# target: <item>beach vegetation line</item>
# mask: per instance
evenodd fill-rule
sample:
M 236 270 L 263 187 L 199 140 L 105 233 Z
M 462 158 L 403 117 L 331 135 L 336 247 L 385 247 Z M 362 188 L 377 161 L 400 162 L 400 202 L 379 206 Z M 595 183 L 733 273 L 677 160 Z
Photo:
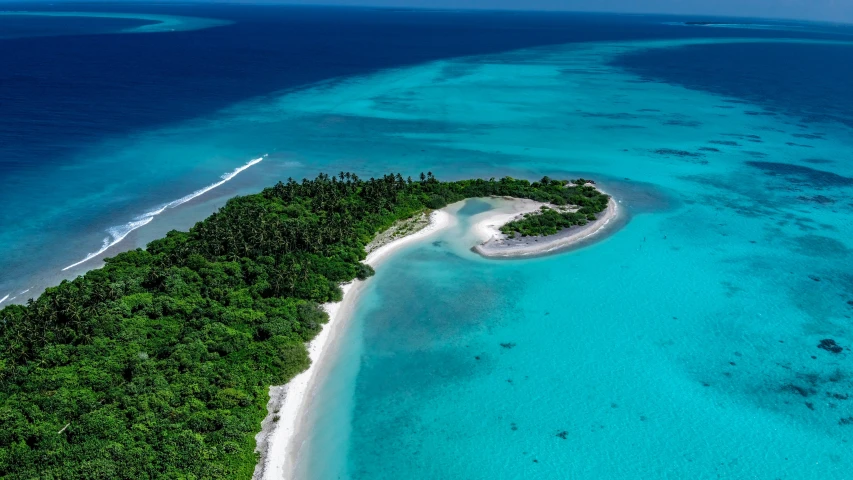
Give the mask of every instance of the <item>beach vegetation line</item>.
M 306 346 L 329 319 L 321 304 L 342 299 L 341 284 L 373 275 L 373 269 L 364 263 L 365 245 L 396 222 L 470 197 L 513 196 L 562 206 L 576 200 L 564 182 L 501 179 L 440 182 L 429 172 L 414 180 L 395 174 L 365 180 L 344 171 L 337 176 L 321 174 L 313 180 L 281 182 L 257 194 L 230 199 L 221 209 L 187 231 L 172 231 L 144 248 L 125 252 L 106 260 L 103 267 L 49 289 L 24 305 L 10 305 L 0 311 L 0 477 L 12 479 L 35 478 L 186 479 L 251 479 L 258 457 L 254 438 L 266 414 L 269 385 L 283 385 L 310 365 Z

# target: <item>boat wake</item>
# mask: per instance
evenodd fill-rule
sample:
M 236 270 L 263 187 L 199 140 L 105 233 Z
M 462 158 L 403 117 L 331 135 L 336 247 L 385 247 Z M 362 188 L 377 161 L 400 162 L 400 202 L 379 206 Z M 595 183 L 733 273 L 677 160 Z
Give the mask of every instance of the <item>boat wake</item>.
M 102 246 L 98 251 L 90 253 L 83 259 L 62 269 L 63 272 L 86 262 L 102 254 L 115 245 L 119 243 L 129 234 L 133 231 L 149 223 L 158 215 L 169 209 L 174 208 L 202 195 L 220 186 L 234 178 L 241 172 L 262 161 L 267 155 L 252 160 L 228 173 L 224 174 L 219 181 L 180 198 L 172 201 L 139 216 L 124 225 L 111 227 L 107 230 L 108 236 L 104 238 Z

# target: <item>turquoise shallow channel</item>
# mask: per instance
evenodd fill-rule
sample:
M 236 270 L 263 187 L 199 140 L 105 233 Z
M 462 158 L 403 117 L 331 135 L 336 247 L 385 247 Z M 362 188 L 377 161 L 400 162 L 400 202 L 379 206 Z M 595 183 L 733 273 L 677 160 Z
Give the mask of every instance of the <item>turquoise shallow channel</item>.
M 687 47 L 684 42 L 553 47 L 437 63 L 361 79 L 283 99 L 281 103 L 317 112 L 317 126 L 333 132 L 339 149 L 352 145 L 363 135 L 386 140 L 374 146 L 371 157 L 387 158 L 412 142 L 420 142 L 437 170 L 469 175 L 588 172 L 620 200 L 631 217 L 626 226 L 601 242 L 572 252 L 524 261 L 487 261 L 468 251 L 472 243 L 464 234 L 471 217 L 490 206 L 473 199 L 460 211 L 457 229 L 402 251 L 381 267 L 362 298 L 328 375 L 313 398 L 309 431 L 299 454 L 298 478 L 465 478 L 670 478 L 843 479 L 853 470 L 850 396 L 853 392 L 849 355 L 853 287 L 849 239 L 853 237 L 849 199 L 853 174 L 849 156 L 851 130 L 837 123 L 805 124 L 750 103 L 641 79 L 607 65 L 608 57 L 636 48 Z M 840 354 L 817 346 L 827 337 L 845 348 Z M 337 115 L 322 117 L 322 110 L 334 104 Z

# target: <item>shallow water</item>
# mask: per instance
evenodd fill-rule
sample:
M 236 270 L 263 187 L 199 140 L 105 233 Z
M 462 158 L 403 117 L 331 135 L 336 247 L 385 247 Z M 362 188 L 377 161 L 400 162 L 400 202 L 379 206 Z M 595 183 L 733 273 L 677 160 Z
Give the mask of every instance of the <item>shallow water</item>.
M 161 215 L 127 236 L 118 248 L 141 245 L 175 227 L 186 228 L 232 194 L 250 192 L 283 178 L 349 170 L 364 176 L 393 170 L 412 176 L 429 169 L 441 179 L 503 176 L 595 179 L 620 200 L 631 218 L 621 230 L 584 250 L 523 261 L 488 261 L 469 252 L 470 239 L 459 230 L 405 250 L 381 266 L 365 294 L 330 373 L 313 400 L 312 427 L 299 464 L 304 478 L 849 478 L 853 407 L 850 356 L 852 303 L 853 171 L 849 80 L 838 65 L 853 53 L 847 44 L 795 40 L 787 32 L 771 32 L 785 40 L 733 39 L 734 29 L 677 29 L 678 36 L 716 35 L 722 38 L 642 41 L 645 30 L 621 18 L 629 40 L 567 44 L 449 59 L 413 66 L 375 60 L 372 65 L 398 67 L 354 75 L 235 103 L 224 110 L 147 129 L 131 128 L 73 146 L 73 154 L 39 168 L 29 165 L 7 176 L 2 223 L 2 268 L 0 298 L 16 296 L 34 280 L 43 284 L 89 269 L 91 262 L 59 274 L 64 267 L 98 249 L 107 231 L 215 182 L 222 175 L 266 153 L 270 155 L 211 192 Z M 833 86 L 830 110 L 823 87 L 808 90 L 809 74 L 800 75 L 781 62 L 766 62 L 760 71 L 724 59 L 739 55 L 782 58 L 794 49 Z M 462 208 L 460 230 L 488 205 L 477 200 Z M 817 347 L 829 337 L 845 348 L 840 354 Z M 713 52 L 715 76 L 695 74 L 707 67 Z M 225 27 L 185 33 L 210 36 Z M 608 35 L 590 27 L 588 41 Z M 677 30 L 664 30 L 654 38 L 673 37 Z
M 617 55 L 646 48 L 681 48 L 694 42 L 654 42 L 553 47 L 438 63 L 349 82 L 319 96 L 287 97 L 281 105 L 322 114 L 324 99 L 360 98 L 358 102 L 337 103 L 334 123 L 323 125 L 345 144 L 356 134 L 386 139 L 374 155 L 386 157 L 393 150 L 414 156 L 434 154 L 442 171 L 451 169 L 461 176 L 499 174 L 568 176 L 579 173 L 596 179 L 624 203 L 632 218 L 620 232 L 586 249 L 539 259 L 509 262 L 486 261 L 467 251 L 471 244 L 458 231 L 399 254 L 380 268 L 361 305 L 336 365 L 314 399 L 313 426 L 300 458 L 300 473 L 307 478 L 845 478 L 851 467 L 851 370 L 848 362 L 853 293 L 851 262 L 853 165 L 850 161 L 851 129 L 841 122 L 804 121 L 749 102 L 640 78 L 608 61 Z M 828 337 L 846 348 L 839 354 L 817 347 Z M 461 210 L 463 219 L 483 208 L 476 203 Z M 797 42 L 799 48 L 824 46 Z
M 773 363 L 781 356 L 793 360 L 823 353 L 807 371 L 833 373 L 831 355 L 817 349 L 791 318 L 759 301 L 762 285 L 745 275 L 732 286 L 733 271 L 698 271 L 692 256 L 680 251 L 691 238 L 652 215 L 636 216 L 620 233 L 584 250 L 536 260 L 489 262 L 466 251 L 457 231 L 403 252 L 380 268 L 363 301 L 336 365 L 314 399 L 314 427 L 300 468 L 306 478 L 715 478 L 843 478 L 851 465 L 846 432 L 820 400 L 811 412 L 798 393 L 783 388 L 789 382 L 798 383 L 796 373 Z M 847 394 L 848 383 L 833 386 Z

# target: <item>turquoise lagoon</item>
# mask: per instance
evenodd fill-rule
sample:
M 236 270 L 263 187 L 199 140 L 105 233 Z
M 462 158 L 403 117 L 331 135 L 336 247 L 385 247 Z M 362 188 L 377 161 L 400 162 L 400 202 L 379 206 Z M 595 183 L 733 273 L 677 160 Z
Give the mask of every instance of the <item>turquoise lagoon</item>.
M 852 465 L 849 349 L 853 291 L 849 238 L 853 238 L 849 197 L 853 181 L 850 128 L 838 123 L 805 123 L 754 104 L 642 79 L 608 65 L 608 57 L 640 48 L 690 48 L 685 41 L 553 47 L 444 62 L 364 78 L 282 99 L 282 111 L 298 107 L 317 116 L 312 130 L 344 147 L 407 172 L 414 163 L 455 176 L 592 176 L 621 200 L 631 219 L 619 232 L 585 249 L 521 262 L 485 260 L 468 251 L 472 243 L 464 234 L 470 216 L 485 206 L 472 202 L 461 211 L 458 229 L 403 251 L 381 267 L 364 295 L 329 373 L 313 398 L 308 433 L 299 455 L 299 478 L 848 478 Z M 846 348 L 841 354 L 817 348 L 828 337 Z M 364 138 L 383 139 L 365 151 Z
M 610 62 L 619 56 L 651 49 L 688 49 L 711 44 L 733 49 L 744 43 L 793 42 L 819 50 L 829 42 L 794 40 L 699 40 L 570 44 L 448 60 L 330 81 L 238 104 L 216 115 L 101 142 L 78 153 L 88 161 L 42 173 L 68 201 L 41 215 L 62 232 L 68 208 L 91 213 L 90 235 L 71 236 L 61 250 L 43 248 L 45 272 L 9 275 L 1 281 L 5 294 L 79 274 L 118 249 L 140 246 L 174 228 L 186 228 L 234 194 L 253 192 L 277 179 L 348 170 L 364 176 L 392 171 L 414 176 L 429 169 L 440 178 L 574 176 L 594 178 L 619 199 L 630 218 L 622 229 L 596 244 L 568 253 L 520 261 L 484 260 L 470 252 L 464 228 L 489 202 L 472 201 L 460 211 L 458 229 L 403 250 L 381 266 L 367 288 L 325 378 L 313 398 L 298 468 L 303 478 L 753 478 L 840 479 L 852 477 L 853 370 L 850 360 L 853 277 L 851 273 L 853 130 L 842 122 L 805 121 L 761 104 L 643 78 Z M 168 209 L 135 228 L 150 212 L 218 181 L 217 176 L 264 158 L 196 200 Z M 69 176 L 110 186 L 80 198 L 65 180 Z M 73 268 L 61 270 L 111 242 L 120 245 Z M 822 339 L 833 339 L 845 349 L 837 354 L 817 347 Z M 36 235 L 41 223 L 21 224 L 15 235 Z M 109 212 L 100 212 L 102 197 L 112 199 Z

